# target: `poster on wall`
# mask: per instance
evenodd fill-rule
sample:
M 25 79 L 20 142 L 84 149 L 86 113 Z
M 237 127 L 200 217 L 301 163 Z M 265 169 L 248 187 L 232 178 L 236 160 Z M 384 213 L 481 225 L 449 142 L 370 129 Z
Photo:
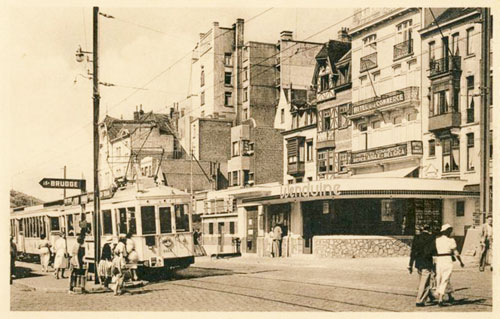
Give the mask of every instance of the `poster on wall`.
M 393 200 L 382 200 L 381 202 L 382 206 L 381 213 L 381 221 L 386 222 L 394 222 L 395 220 L 393 202 L 394 204 Z

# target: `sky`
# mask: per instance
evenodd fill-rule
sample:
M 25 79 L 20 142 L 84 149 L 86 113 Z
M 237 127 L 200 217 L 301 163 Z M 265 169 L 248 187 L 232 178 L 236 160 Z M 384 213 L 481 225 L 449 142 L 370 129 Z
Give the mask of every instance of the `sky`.
M 92 70 L 92 63 L 76 63 L 75 52 L 79 45 L 86 51 L 92 51 L 92 7 L 17 7 L 9 6 L 5 27 L 10 34 L 8 119 L 10 188 L 47 200 L 62 199 L 62 189 L 44 189 L 37 183 L 44 177 L 63 178 L 63 167 L 67 166 L 67 178 L 86 178 L 89 191 L 92 186 L 92 87 L 87 72 Z M 353 8 L 276 8 L 264 7 L 156 8 L 123 8 L 102 6 L 99 11 L 115 17 L 114 19 L 99 17 L 99 78 L 101 82 L 114 83 L 113 87 L 100 86 L 101 102 L 100 114 L 130 119 L 137 105 L 142 104 L 145 111 L 166 112 L 172 103 L 184 99 L 188 90 L 191 51 L 195 46 L 200 33 L 208 31 L 215 20 L 221 26 L 230 28 L 237 18 L 245 18 L 245 41 L 256 41 L 276 43 L 282 30 L 292 30 L 296 39 L 323 42 L 337 37 L 337 31 L 343 26 L 349 26 L 350 22 L 336 23 L 352 15 Z M 134 90 L 134 86 L 148 90 Z M 326 30 L 314 36 L 310 36 L 322 30 Z M 78 191 L 67 191 L 71 195 Z

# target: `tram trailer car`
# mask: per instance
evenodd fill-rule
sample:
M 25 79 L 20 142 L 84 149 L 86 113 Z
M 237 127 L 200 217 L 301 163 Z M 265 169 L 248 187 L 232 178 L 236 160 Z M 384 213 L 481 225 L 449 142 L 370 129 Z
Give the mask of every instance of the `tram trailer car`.
M 168 186 L 158 186 L 138 191 L 134 184 L 115 192 L 111 198 L 101 200 L 100 204 L 101 212 L 99 216 L 100 241 L 101 247 L 106 242 L 117 243 L 120 235 L 124 235 L 130 231 L 139 260 L 139 267 L 144 271 L 153 268 L 163 268 L 167 270 L 178 268 L 185 268 L 194 263 L 194 245 L 190 204 L 190 194 Z M 43 205 L 11 210 L 11 233 L 17 246 L 20 255 L 38 259 L 38 247 L 41 233 L 45 234 L 52 245 L 59 238 L 58 234 L 63 231 L 66 235 L 68 252 L 76 241 L 77 236 L 81 231 L 82 221 L 86 220 L 85 255 L 85 261 L 92 265 L 94 261 L 93 214 L 93 203 L 64 205 L 61 200 Z M 85 202 L 81 198 L 73 202 Z

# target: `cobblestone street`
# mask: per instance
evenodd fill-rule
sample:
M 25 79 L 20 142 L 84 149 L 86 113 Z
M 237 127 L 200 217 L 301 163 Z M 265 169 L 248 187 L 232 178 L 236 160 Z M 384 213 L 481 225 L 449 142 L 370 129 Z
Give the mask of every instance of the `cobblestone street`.
M 398 312 L 417 311 L 492 311 L 491 286 L 491 272 L 480 273 L 473 261 L 466 262 L 465 269 L 455 269 L 452 279 L 457 303 L 452 306 L 439 308 L 436 304 L 423 308 L 415 308 L 415 297 L 418 275 L 409 275 L 406 270 L 407 258 L 349 259 L 328 260 L 320 259 L 295 259 L 295 260 L 243 257 L 226 260 L 216 260 L 205 258 L 198 259 L 192 267 L 178 272 L 169 279 L 150 283 L 144 287 L 132 289 L 124 295 L 115 298 L 111 293 L 92 293 L 84 295 L 71 295 L 61 292 L 40 292 L 29 287 L 29 278 L 15 280 L 11 290 L 11 311 L 43 311 L 47 310 L 76 311 L 88 311 L 92 310 L 107 311 L 301 311 L 392 311 Z

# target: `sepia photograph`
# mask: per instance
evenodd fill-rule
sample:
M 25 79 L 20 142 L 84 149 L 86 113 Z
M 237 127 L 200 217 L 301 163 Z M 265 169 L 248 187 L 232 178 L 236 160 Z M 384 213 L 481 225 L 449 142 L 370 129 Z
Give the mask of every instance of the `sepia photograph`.
M 10 239 L 10 285 L 5 288 L 5 304 L 11 315 L 35 312 L 132 312 L 250 312 L 254 313 L 337 312 L 483 313 L 488 319 L 494 311 L 493 226 L 498 211 L 497 185 L 499 138 L 493 95 L 494 2 L 478 3 L 478 7 L 442 5 L 436 7 L 355 4 L 262 2 L 251 5 L 242 1 L 213 3 L 136 2 L 66 3 L 24 5 L 6 1 L 3 14 L 8 54 L 5 82 L 7 115 L 4 121 L 8 172 L 3 183 L 10 196 L 9 217 L 5 227 Z

